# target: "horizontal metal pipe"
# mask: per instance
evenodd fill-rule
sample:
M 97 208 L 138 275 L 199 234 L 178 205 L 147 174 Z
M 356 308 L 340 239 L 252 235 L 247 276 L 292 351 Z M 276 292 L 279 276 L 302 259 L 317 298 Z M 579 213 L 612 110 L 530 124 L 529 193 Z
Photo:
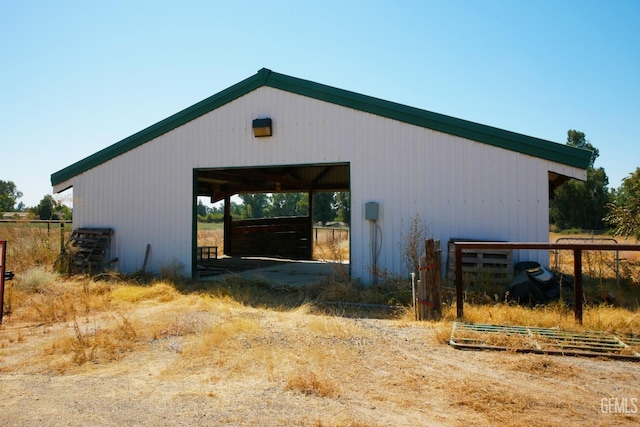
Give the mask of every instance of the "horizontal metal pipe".
M 632 355 L 619 354 L 615 353 L 602 353 L 570 350 L 570 351 L 543 349 L 514 348 L 501 346 L 497 346 L 469 344 L 461 344 L 454 342 L 450 342 L 450 345 L 458 349 L 483 350 L 512 351 L 518 353 L 530 353 L 550 355 L 575 356 L 594 357 L 605 357 L 611 359 L 633 361 L 640 362 L 640 357 Z
M 602 250 L 635 251 L 640 251 L 640 244 L 617 244 L 595 243 L 562 243 L 524 242 L 520 243 L 510 242 L 455 242 L 455 246 L 463 249 L 527 249 L 550 250 L 556 249 L 559 250 L 573 250 L 577 249 L 586 250 Z

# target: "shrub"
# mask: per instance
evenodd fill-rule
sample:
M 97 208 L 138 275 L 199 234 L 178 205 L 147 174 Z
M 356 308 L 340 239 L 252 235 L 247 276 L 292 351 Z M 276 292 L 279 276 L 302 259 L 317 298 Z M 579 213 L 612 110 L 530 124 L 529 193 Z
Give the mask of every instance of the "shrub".
M 48 293 L 53 289 L 57 281 L 57 276 L 56 274 L 46 270 L 43 266 L 32 268 L 21 274 L 17 283 L 16 288 L 29 293 Z

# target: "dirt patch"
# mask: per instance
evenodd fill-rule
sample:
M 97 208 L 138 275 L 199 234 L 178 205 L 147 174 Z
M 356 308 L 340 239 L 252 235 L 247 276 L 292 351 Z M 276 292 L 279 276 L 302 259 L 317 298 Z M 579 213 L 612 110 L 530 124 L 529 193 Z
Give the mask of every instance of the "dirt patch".
M 4 425 L 84 425 L 253 425 L 314 426 L 560 425 L 637 425 L 640 421 L 640 363 L 619 361 L 496 352 L 459 351 L 445 344 L 451 324 L 315 315 L 304 309 L 282 312 L 191 299 L 152 305 L 140 304 L 126 308 L 117 316 L 93 315 L 49 325 L 14 323 L 8 318 L 0 330 L 0 380 L 2 387 L 0 410 Z M 99 351 L 98 332 L 123 330 L 123 318 L 134 335 L 127 346 L 111 342 L 111 356 L 74 362 L 74 347 L 63 344 L 82 336 Z

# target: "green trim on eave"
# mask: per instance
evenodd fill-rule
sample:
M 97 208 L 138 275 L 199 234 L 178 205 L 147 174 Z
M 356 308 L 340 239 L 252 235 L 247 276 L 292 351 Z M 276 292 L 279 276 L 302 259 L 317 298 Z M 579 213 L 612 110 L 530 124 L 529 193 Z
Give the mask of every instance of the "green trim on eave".
M 242 96 L 262 86 L 257 74 L 236 84 L 165 119 L 79 161 L 51 175 L 51 185 L 56 185 L 99 165 L 185 124 Z
M 460 119 L 344 90 L 271 72 L 265 85 L 275 88 L 350 108 L 472 140 L 579 168 L 586 169 L 591 159 L 591 152 L 505 130 Z
M 141 131 L 110 146 L 51 175 L 51 182 L 54 186 L 122 154 L 222 106 L 262 86 L 266 86 L 403 122 L 533 156 L 586 170 L 591 159 L 591 151 L 576 148 L 492 127 L 412 107 L 285 75 L 263 68 L 257 74 L 238 83 Z

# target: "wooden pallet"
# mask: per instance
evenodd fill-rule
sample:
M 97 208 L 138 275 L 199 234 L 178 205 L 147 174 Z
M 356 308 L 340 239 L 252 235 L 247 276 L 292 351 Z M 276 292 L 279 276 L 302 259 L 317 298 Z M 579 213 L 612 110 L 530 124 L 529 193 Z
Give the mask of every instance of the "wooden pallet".
M 99 272 L 104 268 L 105 262 L 104 258 L 109 247 L 113 229 L 109 228 L 79 228 L 73 231 L 69 241 L 72 247 L 72 261 L 74 269 L 83 272 Z
M 480 278 L 489 278 L 492 280 L 508 282 L 513 276 L 513 259 L 511 250 L 487 249 L 468 249 L 462 251 L 462 271 L 465 278 L 465 283 L 472 284 Z M 455 241 L 453 240 L 448 243 L 447 274 L 447 283 L 451 284 L 455 282 Z

